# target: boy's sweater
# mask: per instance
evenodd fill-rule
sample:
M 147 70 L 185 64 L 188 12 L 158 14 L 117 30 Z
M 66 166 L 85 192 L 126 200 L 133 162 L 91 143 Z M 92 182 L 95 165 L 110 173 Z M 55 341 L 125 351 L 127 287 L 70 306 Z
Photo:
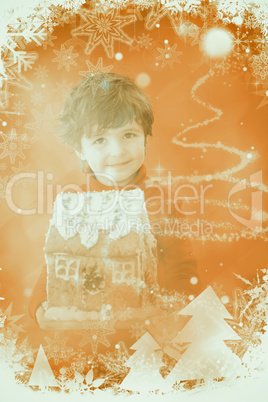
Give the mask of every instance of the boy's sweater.
M 144 191 L 146 206 L 150 223 L 153 229 L 156 229 L 152 231 L 157 241 L 158 275 L 158 281 L 160 289 L 173 290 L 189 295 L 192 294 L 196 296 L 200 292 L 201 288 L 200 281 L 196 284 L 191 284 L 190 279 L 193 277 L 198 277 L 196 270 L 196 262 L 191 250 L 191 246 L 188 239 L 183 240 L 173 235 L 163 233 L 165 218 L 171 218 L 170 225 L 165 227 L 173 228 L 175 219 L 180 217 L 173 204 L 165 203 L 160 201 L 160 197 L 164 195 L 165 201 L 169 201 L 166 189 L 155 182 L 155 186 L 146 186 L 146 182 L 149 178 L 147 177 L 145 164 L 143 164 L 135 178 L 129 185 L 122 187 L 118 187 L 106 186 L 97 181 L 94 177 L 90 176 L 89 183 L 89 188 L 85 185 L 80 186 L 82 191 L 106 191 L 115 189 L 120 190 L 124 189 L 128 190 L 138 188 Z M 47 299 L 46 285 L 47 279 L 47 268 L 45 263 L 41 274 L 33 290 L 29 305 L 29 313 L 32 318 L 36 319 L 35 314 L 39 304 Z M 155 213 L 153 212 L 159 211 L 160 202 L 165 210 Z M 158 230 L 160 225 L 163 230 Z

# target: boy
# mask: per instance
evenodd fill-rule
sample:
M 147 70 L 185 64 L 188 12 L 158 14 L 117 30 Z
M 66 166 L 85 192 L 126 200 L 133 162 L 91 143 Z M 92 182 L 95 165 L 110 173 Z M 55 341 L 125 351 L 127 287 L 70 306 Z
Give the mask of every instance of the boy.
M 168 201 L 166 191 L 158 185 L 146 185 L 148 179 L 144 162 L 148 138 L 152 133 L 153 115 L 150 102 L 146 95 L 126 76 L 112 73 L 98 73 L 85 76 L 70 92 L 60 116 L 62 134 L 59 140 L 72 146 L 82 163 L 82 170 L 89 175 L 88 187 L 82 186 L 83 191 L 119 190 L 124 189 L 140 188 L 144 193 L 148 215 L 152 228 L 158 222 L 163 222 L 163 218 L 177 218 L 178 214 L 174 207 L 165 202 L 160 209 L 157 201 L 161 197 Z M 159 225 L 154 234 L 157 240 L 158 274 L 158 283 L 161 289 L 178 291 L 193 296 L 199 294 L 200 286 L 196 272 L 196 263 L 191 251 L 189 241 L 165 234 Z M 48 329 L 64 328 L 64 323 L 45 319 L 42 302 L 46 300 L 46 265 L 33 292 L 29 308 L 30 315 L 36 319 L 41 328 Z M 65 323 L 67 328 L 70 323 Z

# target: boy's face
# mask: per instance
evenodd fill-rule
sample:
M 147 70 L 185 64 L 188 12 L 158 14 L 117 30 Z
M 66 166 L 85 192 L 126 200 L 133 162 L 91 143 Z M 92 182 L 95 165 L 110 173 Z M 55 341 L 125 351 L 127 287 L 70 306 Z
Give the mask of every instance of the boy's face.
M 105 185 L 110 186 L 118 185 L 119 186 L 124 186 L 131 182 L 135 177 L 144 161 L 145 157 L 145 137 L 143 127 L 135 121 L 128 123 L 124 126 L 114 129 L 108 129 L 101 134 L 98 133 L 98 126 L 94 126 L 91 134 L 89 138 L 85 137 L 81 137 L 81 144 L 82 152 L 79 156 L 82 160 L 86 160 L 94 173 L 98 181 Z

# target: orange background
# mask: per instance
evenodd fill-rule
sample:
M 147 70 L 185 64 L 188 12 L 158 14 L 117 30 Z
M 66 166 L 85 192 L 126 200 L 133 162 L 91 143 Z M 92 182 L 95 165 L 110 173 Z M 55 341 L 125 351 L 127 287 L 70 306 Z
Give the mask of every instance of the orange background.
M 12 165 L 8 157 L 0 161 L 8 163 L 7 170 L 1 173 L 2 177 L 14 175 L 14 167 L 30 172 L 44 171 L 45 185 L 64 185 L 70 183 L 82 184 L 85 179 L 81 171 L 79 161 L 70 147 L 59 144 L 53 133 L 54 124 L 53 119 L 61 109 L 65 96 L 57 93 L 57 83 L 64 81 L 72 87 L 81 77 L 78 71 L 87 71 L 86 59 L 96 66 L 99 56 L 103 58 L 103 66 L 114 65 L 111 71 L 128 75 L 135 80 L 140 73 L 147 73 L 152 81 L 144 90 L 152 101 L 155 120 L 146 158 L 146 164 L 149 176 L 157 176 L 156 168 L 160 165 L 164 170 L 160 177 L 165 177 L 167 170 L 171 170 L 173 177 L 180 175 L 213 174 L 239 164 L 239 158 L 224 151 L 209 149 L 204 153 L 199 149 L 186 149 L 171 143 L 172 138 L 185 127 L 211 118 L 214 113 L 192 100 L 191 89 L 198 79 L 206 75 L 214 64 L 203 53 L 198 44 L 191 46 L 191 41 L 178 36 L 167 17 L 160 20 L 160 27 L 149 31 L 144 26 L 147 10 L 143 10 L 136 22 L 123 27 L 124 31 L 131 37 L 149 34 L 152 39 L 151 46 L 134 49 L 130 45 L 116 41 L 114 45 L 114 53 L 121 52 L 124 58 L 119 61 L 107 57 L 103 46 L 99 45 L 89 57 L 84 53 L 87 37 L 72 37 L 71 30 L 80 23 L 78 15 L 71 23 L 54 28 L 52 42 L 46 46 L 27 46 L 27 50 L 37 52 L 38 58 L 32 69 L 22 73 L 31 84 L 31 89 L 12 86 L 9 110 L 19 101 L 25 104 L 25 114 L 21 116 L 1 115 L 8 125 L 2 129 L 7 134 L 15 127 L 18 134 L 26 134 L 32 139 L 37 133 L 40 137 L 32 143 L 30 148 L 24 151 L 26 159 L 17 158 Z M 234 176 L 248 181 L 250 174 L 263 170 L 263 183 L 267 182 L 267 160 L 265 155 L 267 144 L 267 105 L 258 109 L 261 99 L 256 93 L 266 81 L 259 80 L 259 85 L 255 85 L 256 80 L 248 70 L 244 73 L 243 68 L 249 62 L 243 49 L 241 59 L 230 57 L 230 68 L 223 74 L 216 74 L 198 89 L 198 95 L 203 101 L 221 109 L 224 113 L 219 120 L 188 132 L 186 136 L 189 142 L 221 143 L 248 152 L 253 145 L 260 155 L 259 159 Z M 1 203 L 1 250 L 0 295 L 6 299 L 0 305 L 5 309 L 13 300 L 13 314 L 26 314 L 22 322 L 29 334 L 35 334 L 37 347 L 37 334 L 41 335 L 37 327 L 26 313 L 30 294 L 44 262 L 44 242 L 51 214 L 47 213 L 23 216 L 10 210 L 2 198 Z M 265 268 L 267 261 L 267 243 L 262 239 L 241 239 L 237 241 L 225 242 L 192 240 L 202 285 L 213 284 L 219 295 L 227 294 L 232 299 L 232 289 L 246 286 L 232 274 L 236 273 L 250 280 L 255 279 L 257 269 Z M 36 180 L 26 179 L 14 187 L 14 200 L 20 208 L 35 208 L 37 204 Z M 163 48 L 166 38 L 171 46 L 177 44 L 177 51 L 184 52 L 172 66 L 156 66 L 156 56 L 160 54 L 157 48 Z M 58 63 L 52 60 L 56 58 L 55 50 L 59 51 L 62 43 L 67 47 L 73 46 L 73 52 L 78 54 L 76 66 L 70 66 L 70 72 L 63 68 L 57 69 Z M 207 196 L 222 201 L 227 201 L 228 192 L 233 183 L 212 180 L 213 188 Z M 219 207 L 205 209 L 205 219 L 217 222 L 235 222 L 226 209 Z M 48 75 L 39 79 L 35 72 L 38 65 L 46 66 Z M 246 190 L 238 199 L 250 207 L 250 191 Z M 33 102 L 32 96 L 34 92 L 41 92 L 44 97 L 44 102 Z M 44 190 L 44 209 L 51 207 L 51 202 L 46 202 L 46 190 Z M 267 210 L 267 199 L 263 193 L 264 210 Z M 120 12 L 122 16 L 132 14 L 130 10 Z M 45 179 L 48 173 L 54 174 L 52 180 Z M 197 19 L 193 23 L 201 26 L 202 22 Z M 39 119 L 39 124 L 34 124 Z

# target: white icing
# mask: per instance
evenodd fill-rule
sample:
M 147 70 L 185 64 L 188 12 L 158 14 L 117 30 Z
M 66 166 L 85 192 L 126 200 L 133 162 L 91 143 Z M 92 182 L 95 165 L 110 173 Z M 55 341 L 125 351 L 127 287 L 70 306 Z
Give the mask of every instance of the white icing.
M 133 319 L 142 320 L 154 315 L 161 314 L 161 310 L 159 310 L 155 307 L 149 305 L 144 308 L 134 308 L 128 307 L 123 310 L 114 312 L 116 313 L 107 314 L 105 307 L 100 312 L 92 311 L 84 311 L 80 310 L 73 306 L 71 307 L 64 306 L 58 307 L 51 307 L 45 311 L 44 315 L 46 319 L 50 320 L 67 322 L 68 321 L 88 322 L 88 320 L 96 321 L 100 320 L 105 321 L 110 321 L 114 319 L 118 319 L 124 321 Z
M 62 237 L 67 240 L 79 233 L 81 242 L 87 249 L 93 247 L 98 241 L 99 233 L 99 229 L 107 230 L 110 239 L 115 240 L 127 235 L 132 230 L 140 233 L 145 233 L 152 236 L 151 229 L 146 209 L 146 205 L 144 199 L 144 192 L 138 188 L 134 190 L 122 191 L 117 190 L 97 192 L 69 193 L 62 193 L 58 194 L 54 203 L 53 216 L 50 222 L 50 227 L 55 226 Z

